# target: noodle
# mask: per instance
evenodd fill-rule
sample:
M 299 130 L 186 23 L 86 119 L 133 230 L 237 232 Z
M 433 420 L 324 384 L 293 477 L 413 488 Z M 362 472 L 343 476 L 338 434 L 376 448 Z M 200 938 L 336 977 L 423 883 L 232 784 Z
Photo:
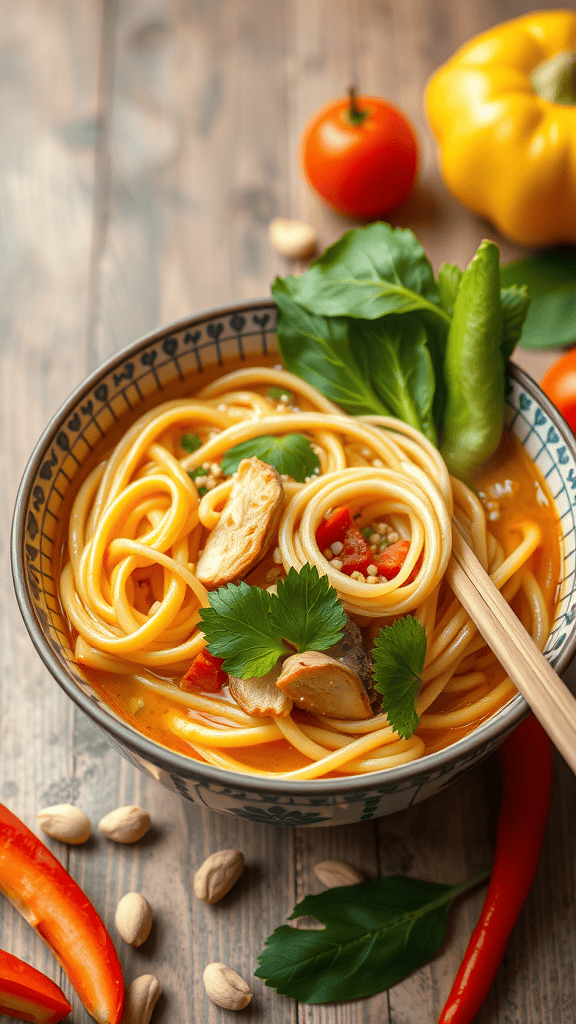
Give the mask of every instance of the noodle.
M 235 771 L 293 779 L 321 778 L 330 773 L 361 774 L 405 763 L 449 742 L 450 729 L 457 737 L 493 713 L 516 692 L 449 587 L 453 519 L 485 569 L 520 616 L 541 650 L 548 636 L 550 620 L 546 597 L 531 564 L 542 540 L 540 524 L 527 519 L 519 523 L 514 550 L 506 550 L 489 526 L 484 506 L 478 495 L 450 476 L 438 451 L 412 427 L 386 416 L 349 417 L 302 380 L 280 369 L 243 367 L 213 382 L 191 399 L 173 399 L 151 410 L 133 424 L 104 463 L 94 469 L 79 488 L 71 510 L 60 578 L 60 598 L 74 638 L 76 658 L 98 690 L 137 687 L 143 702 L 157 701 L 160 739 L 209 763 Z M 421 724 L 410 740 L 399 738 L 382 713 L 358 722 L 294 711 L 286 717 L 254 718 L 225 695 L 183 692 L 176 684 L 205 644 L 199 625 L 201 608 L 208 606 L 208 592 L 196 575 L 196 565 L 209 533 L 216 528 L 235 481 L 221 477 L 220 460 L 231 447 L 261 435 L 285 436 L 291 432 L 307 436 L 321 462 L 319 472 L 303 483 L 283 478 L 284 502 L 276 538 L 256 575 L 261 586 L 311 562 L 337 591 L 345 609 L 373 641 L 381 627 L 410 612 L 423 624 L 428 640 L 422 688 L 416 704 Z M 395 578 L 355 578 L 342 572 L 316 543 L 316 533 L 328 512 L 349 505 L 361 530 L 383 520 L 393 534 L 410 541 L 405 560 Z M 290 748 L 300 767 L 274 769 L 272 751 Z M 180 441 L 190 431 L 198 435 L 201 445 L 190 454 L 183 451 Z M 292 404 L 274 402 L 264 392 L 271 386 L 286 390 Z M 243 761 L 252 747 L 261 749 L 260 762 Z

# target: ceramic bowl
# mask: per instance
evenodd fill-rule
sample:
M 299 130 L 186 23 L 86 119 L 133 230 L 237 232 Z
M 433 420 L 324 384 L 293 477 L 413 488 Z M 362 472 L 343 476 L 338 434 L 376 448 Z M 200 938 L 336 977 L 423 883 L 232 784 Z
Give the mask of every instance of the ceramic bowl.
M 132 764 L 187 799 L 219 811 L 256 821 L 291 826 L 326 826 L 374 818 L 401 810 L 440 791 L 491 753 L 527 713 L 527 705 L 520 695 L 469 735 L 445 749 L 408 764 L 369 775 L 307 782 L 284 781 L 236 774 L 184 757 L 141 735 L 100 702 L 75 661 L 57 598 L 51 556 L 63 503 L 84 461 L 124 415 L 137 413 L 145 401 L 162 400 L 165 389 L 179 384 L 193 392 L 201 386 L 206 367 L 217 362 L 225 371 L 227 363 L 250 354 L 268 354 L 275 349 L 276 307 L 268 300 L 260 300 L 208 312 L 158 330 L 124 349 L 84 381 L 64 404 L 43 433 L 29 461 L 18 494 L 12 530 L 12 565 L 17 597 L 27 629 L 44 664 L 66 692 L 91 719 L 113 747 Z M 556 501 L 564 537 L 562 596 L 544 653 L 557 672 L 563 672 L 576 651 L 576 508 L 576 442 L 572 433 L 536 384 L 523 372 L 511 364 L 506 389 L 506 421 L 542 472 Z

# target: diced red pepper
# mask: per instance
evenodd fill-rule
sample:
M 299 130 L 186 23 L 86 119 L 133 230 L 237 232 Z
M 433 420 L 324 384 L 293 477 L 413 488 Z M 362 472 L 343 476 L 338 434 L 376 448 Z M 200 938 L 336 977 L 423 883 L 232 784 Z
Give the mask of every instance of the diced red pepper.
M 0 803 L 0 889 L 38 933 L 58 959 L 89 1013 L 101 1024 L 119 1024 L 122 1015 L 124 999 L 124 981 L 116 950 L 100 916 L 78 885 L 48 848 L 6 807 Z
M 343 506 L 334 510 L 332 514 L 320 524 L 316 532 L 316 541 L 321 553 L 335 542 L 342 542 L 343 550 L 336 556 L 342 563 L 341 571 L 349 575 L 356 570 L 366 575 L 367 567 L 375 561 L 367 542 L 354 522 L 349 506 Z
M 383 576 L 386 580 L 391 580 L 397 576 L 402 568 L 408 553 L 410 546 L 410 542 L 406 540 L 400 540 L 385 548 L 374 556 L 374 563 L 377 567 L 379 571 L 379 575 Z
M 71 1006 L 61 989 L 47 976 L 10 953 L 0 950 L 0 1013 L 5 1014 L 15 1019 L 40 1024 L 56 1024 L 65 1018 L 71 1011 Z
M 207 649 L 203 649 L 195 658 L 183 679 L 180 685 L 181 689 L 187 692 L 201 690 L 214 693 L 220 692 L 228 680 L 228 674 L 222 669 L 223 659 L 211 654 Z

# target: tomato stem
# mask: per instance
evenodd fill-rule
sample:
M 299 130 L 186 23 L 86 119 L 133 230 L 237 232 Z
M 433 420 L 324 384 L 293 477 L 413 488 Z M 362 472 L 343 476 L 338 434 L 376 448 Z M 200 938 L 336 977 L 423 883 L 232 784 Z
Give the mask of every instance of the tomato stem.
M 362 110 L 358 107 L 356 90 L 354 86 L 350 86 L 348 90 L 349 102 L 349 107 L 345 115 L 348 122 L 353 125 L 362 125 L 368 115 L 368 110 Z

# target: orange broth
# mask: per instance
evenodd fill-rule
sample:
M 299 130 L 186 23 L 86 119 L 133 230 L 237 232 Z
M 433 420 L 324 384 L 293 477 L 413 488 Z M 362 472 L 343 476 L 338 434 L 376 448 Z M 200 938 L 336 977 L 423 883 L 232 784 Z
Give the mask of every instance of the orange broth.
M 559 516 L 545 481 L 517 439 L 505 431 L 498 451 L 484 468 L 475 483 L 487 512 L 490 528 L 508 555 L 518 542 L 520 525 L 526 520 L 536 522 L 542 530 L 542 545 L 528 563 L 543 592 L 551 622 L 553 617 L 561 571 L 561 537 Z M 198 760 L 199 756 L 188 744 L 162 725 L 163 714 L 167 709 L 185 710 L 184 704 L 168 693 L 157 693 L 129 675 L 119 675 L 83 668 L 84 673 L 94 690 L 114 712 L 141 733 L 162 745 Z M 271 772 L 287 772 L 309 763 L 307 758 L 282 739 L 257 747 L 227 748 L 229 755 L 246 766 Z M 472 692 L 441 695 L 428 710 L 432 712 L 457 709 L 481 698 L 506 677 L 504 671 L 498 666 L 488 672 L 486 681 Z M 440 731 L 423 730 L 419 733 L 429 753 L 447 746 L 473 730 L 482 718 L 469 725 Z M 227 364 L 226 372 L 252 365 L 275 365 L 278 361 L 278 354 Z M 202 386 L 221 374 L 221 367 L 209 367 L 202 377 Z M 519 598 L 511 604 L 519 618 L 527 623 L 527 611 Z M 117 441 L 129 424 L 128 418 L 108 441 L 108 448 Z M 263 568 L 268 568 L 269 554 L 248 582 L 256 583 Z M 185 386 L 166 393 L 166 399 L 189 394 Z M 101 450 L 84 470 L 82 477 L 104 456 Z M 294 709 L 294 720 L 306 721 L 306 712 Z M 60 553 L 54 573 L 58 579 L 63 543 L 56 546 Z M 180 678 L 166 677 L 165 681 L 177 688 Z M 226 687 L 218 697 L 230 701 Z

